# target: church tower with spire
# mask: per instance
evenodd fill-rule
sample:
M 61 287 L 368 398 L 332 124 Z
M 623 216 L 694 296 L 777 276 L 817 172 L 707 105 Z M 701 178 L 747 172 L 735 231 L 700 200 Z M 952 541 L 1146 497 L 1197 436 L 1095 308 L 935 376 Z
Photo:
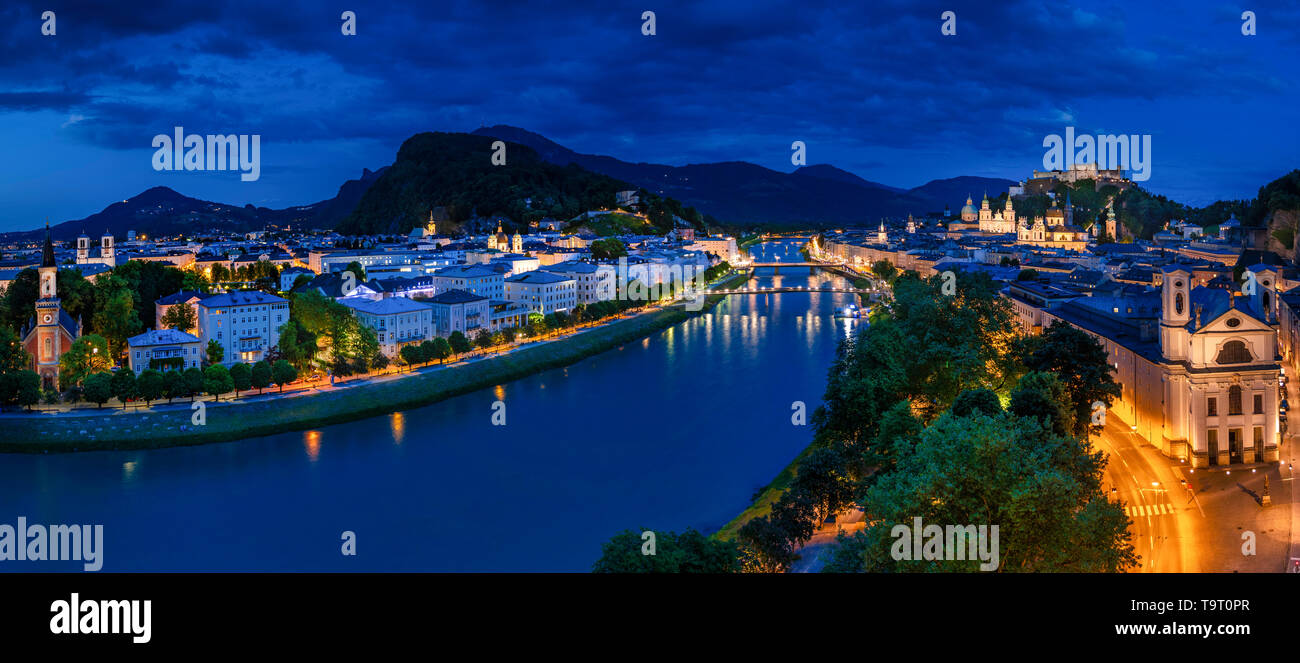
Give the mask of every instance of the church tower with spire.
M 43 388 L 58 388 L 59 362 L 61 355 L 69 349 L 73 341 L 80 334 L 80 326 L 63 312 L 57 290 L 57 266 L 49 227 L 47 222 L 41 265 L 38 269 L 38 298 L 35 303 L 35 316 L 23 336 L 24 349 L 33 357 L 33 370 L 41 377 Z

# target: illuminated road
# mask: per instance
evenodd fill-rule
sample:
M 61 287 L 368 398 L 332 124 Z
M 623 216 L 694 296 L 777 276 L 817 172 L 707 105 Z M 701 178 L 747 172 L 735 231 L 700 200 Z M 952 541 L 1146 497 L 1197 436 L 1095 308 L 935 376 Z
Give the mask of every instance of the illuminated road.
M 1132 543 L 1141 559 L 1139 570 L 1143 572 L 1198 572 L 1208 570 L 1202 568 L 1197 550 L 1205 534 L 1205 515 L 1198 500 L 1182 483 L 1184 469 L 1175 465 L 1147 443 L 1117 417 L 1111 414 L 1101 435 L 1092 435 L 1093 444 L 1108 455 L 1109 460 L 1104 479 L 1105 490 L 1126 505 L 1126 512 L 1131 518 Z

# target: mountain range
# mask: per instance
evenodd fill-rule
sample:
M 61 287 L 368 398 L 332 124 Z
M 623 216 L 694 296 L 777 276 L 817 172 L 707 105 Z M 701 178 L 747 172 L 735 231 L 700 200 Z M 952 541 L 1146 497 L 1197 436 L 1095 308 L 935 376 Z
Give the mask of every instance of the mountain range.
M 935 180 L 908 190 L 871 181 L 829 164 L 808 165 L 786 173 L 739 160 L 679 166 L 628 162 L 609 156 L 578 153 L 533 132 L 501 124 L 474 130 L 469 136 L 494 138 L 530 147 L 544 162 L 563 167 L 572 165 L 679 201 L 721 222 L 738 225 L 803 223 L 872 226 L 881 218 L 940 211 L 946 206 L 956 213 L 969 195 L 978 199 L 983 192 L 998 193 L 1017 183 L 1006 179 L 967 176 Z M 72 240 L 84 231 L 96 238 L 106 230 L 121 238 L 130 229 L 149 236 L 163 236 L 201 229 L 236 231 L 261 230 L 268 226 L 314 229 L 335 228 L 357 209 L 374 183 L 384 178 L 387 166 L 374 171 L 364 168 L 361 177 L 343 183 L 334 197 L 308 205 L 274 209 L 250 205 L 238 206 L 191 198 L 166 187 L 154 187 L 84 218 L 53 225 L 52 235 L 59 240 Z M 39 230 L 0 234 L 6 240 L 37 238 Z

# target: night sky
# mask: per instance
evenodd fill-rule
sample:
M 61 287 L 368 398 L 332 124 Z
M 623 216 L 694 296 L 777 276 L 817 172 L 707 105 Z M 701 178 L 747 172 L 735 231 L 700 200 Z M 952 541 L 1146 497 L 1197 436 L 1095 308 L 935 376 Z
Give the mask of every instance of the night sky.
M 668 164 L 742 160 L 789 172 L 792 140 L 808 144 L 808 163 L 830 163 L 872 180 L 903 188 L 962 174 L 1024 179 L 1042 165 L 1044 136 L 1074 125 L 1080 132 L 1152 134 L 1153 166 L 1147 188 L 1191 204 L 1254 196 L 1259 186 L 1295 168 L 1300 154 L 1300 12 L 1295 3 L 1135 3 L 795 2 L 431 2 L 350 4 L 261 0 L 250 2 L 4 3 L 0 15 L 0 232 L 80 218 L 157 184 L 223 203 L 287 207 L 331 197 L 343 181 L 390 163 L 401 141 L 419 131 L 470 131 L 482 125 L 507 124 L 535 131 L 577 151 Z M 194 133 L 261 134 L 261 179 L 243 183 L 236 172 L 155 172 L 151 139 L 179 125 Z M 957 36 L 940 35 L 940 13 L 957 14 Z M 357 36 L 341 35 L 342 11 L 357 12 Z M 1243 9 L 1257 13 L 1257 36 L 1241 35 Z M 40 34 L 44 10 L 56 11 L 57 35 Z M 656 12 L 656 36 L 641 35 L 644 10 Z

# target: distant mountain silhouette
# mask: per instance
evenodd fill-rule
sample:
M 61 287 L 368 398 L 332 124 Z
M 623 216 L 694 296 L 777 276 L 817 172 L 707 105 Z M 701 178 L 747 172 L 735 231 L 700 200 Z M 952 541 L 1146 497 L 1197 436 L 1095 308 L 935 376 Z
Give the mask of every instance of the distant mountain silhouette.
M 530 146 L 545 160 L 562 166 L 571 163 L 659 194 L 672 197 L 722 221 L 736 223 L 825 223 L 849 225 L 874 225 L 882 217 L 941 211 L 945 202 L 955 199 L 954 191 L 968 184 L 1001 192 L 1016 182 L 983 178 L 959 178 L 939 180 L 909 191 L 870 181 L 833 166 L 823 164 L 804 167 L 788 174 L 746 162 L 737 161 L 679 166 L 627 162 L 612 157 L 578 153 L 533 132 L 501 124 L 478 129 L 472 133 Z
M 992 198 L 1008 191 L 1008 187 L 1018 185 L 1015 181 L 1004 179 L 973 176 L 961 176 L 952 178 L 934 180 L 910 190 L 912 194 L 939 201 L 940 208 L 947 203 L 955 215 L 965 203 L 967 196 L 971 198 L 977 207 L 986 192 Z
M 63 222 L 51 227 L 51 235 L 57 240 L 73 240 L 84 231 L 96 241 L 106 230 L 121 240 L 129 230 L 152 237 L 213 229 L 237 232 L 262 230 L 269 224 L 299 228 L 333 228 L 352 211 L 368 189 L 386 170 L 382 168 L 376 171 L 364 169 L 361 178 L 344 182 L 335 197 L 308 205 L 292 207 L 279 210 L 249 205 L 237 206 L 191 198 L 165 186 L 154 187 L 128 199 L 113 203 L 102 210 L 85 218 Z M 27 238 L 39 236 L 43 229 L 5 234 L 6 238 Z

